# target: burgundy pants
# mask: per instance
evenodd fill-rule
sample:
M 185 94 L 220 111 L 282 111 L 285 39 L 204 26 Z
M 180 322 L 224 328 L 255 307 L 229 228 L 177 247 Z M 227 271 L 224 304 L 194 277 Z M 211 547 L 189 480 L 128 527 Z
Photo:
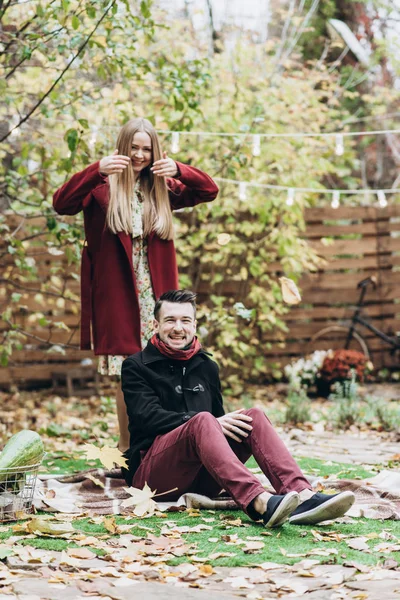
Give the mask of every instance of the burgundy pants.
M 265 491 L 260 482 L 243 464 L 253 455 L 263 472 L 268 478 L 278 495 L 312 488 L 263 411 L 256 407 L 242 412 L 252 417 L 252 431 L 241 443 L 226 438 L 217 419 L 208 412 L 200 412 L 186 423 L 166 434 L 157 436 L 152 445 L 145 455 L 133 479 L 132 486 L 142 489 L 147 481 L 151 489 L 160 493 L 177 487 L 177 491 L 161 496 L 160 501 L 175 500 L 188 491 L 214 497 L 224 488 L 244 511 L 254 498 Z

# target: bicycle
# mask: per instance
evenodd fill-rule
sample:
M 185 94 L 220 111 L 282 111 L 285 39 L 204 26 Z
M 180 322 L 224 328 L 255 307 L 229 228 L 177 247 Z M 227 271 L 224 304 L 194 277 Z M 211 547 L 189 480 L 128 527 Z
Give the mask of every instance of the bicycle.
M 317 347 L 319 341 L 324 347 L 323 349 L 351 349 L 361 351 L 369 361 L 370 355 L 367 343 L 362 335 L 356 327 L 356 325 L 360 325 L 364 327 L 374 334 L 390 347 L 390 352 L 392 355 L 400 350 L 400 336 L 398 332 L 394 335 L 389 335 L 374 326 L 361 314 L 363 309 L 365 296 L 369 285 L 376 289 L 377 285 L 377 281 L 374 275 L 362 280 L 357 284 L 357 288 L 361 289 L 360 296 L 352 317 L 350 321 L 339 322 L 339 324 L 328 326 L 318 331 L 311 339 L 308 345 L 311 350 L 315 350 L 322 349 Z

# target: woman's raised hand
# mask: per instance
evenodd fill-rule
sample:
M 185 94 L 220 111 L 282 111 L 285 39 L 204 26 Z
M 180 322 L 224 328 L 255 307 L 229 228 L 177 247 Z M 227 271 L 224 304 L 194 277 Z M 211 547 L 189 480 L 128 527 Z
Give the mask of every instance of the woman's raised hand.
M 109 175 L 117 173 L 121 173 L 130 163 L 130 158 L 125 155 L 119 155 L 117 148 L 112 155 L 105 157 L 100 160 L 99 169 L 100 173 L 104 175 Z
M 166 152 L 163 152 L 163 158 L 159 160 L 154 162 L 150 170 L 152 171 L 154 175 L 166 177 L 175 177 L 178 173 L 178 168 L 174 160 L 168 157 Z

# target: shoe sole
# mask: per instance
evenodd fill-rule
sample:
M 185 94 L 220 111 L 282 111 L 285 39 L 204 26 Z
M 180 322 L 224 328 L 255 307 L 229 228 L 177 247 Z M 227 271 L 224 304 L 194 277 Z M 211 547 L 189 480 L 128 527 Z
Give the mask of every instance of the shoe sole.
M 289 523 L 297 525 L 313 525 L 321 522 L 338 518 L 344 515 L 351 507 L 355 501 L 355 497 L 353 493 L 349 491 L 343 492 L 318 506 L 306 512 L 293 516 L 289 518 Z
M 264 523 L 265 527 L 272 528 L 278 527 L 288 520 L 291 513 L 299 506 L 300 500 L 298 493 L 293 491 L 286 494 L 277 508 L 267 523 Z

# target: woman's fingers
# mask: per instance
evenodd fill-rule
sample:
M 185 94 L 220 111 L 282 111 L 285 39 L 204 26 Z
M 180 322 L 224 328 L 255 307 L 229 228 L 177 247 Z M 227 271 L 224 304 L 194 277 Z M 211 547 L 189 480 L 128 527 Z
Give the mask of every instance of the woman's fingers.
M 162 159 L 155 162 L 153 164 L 151 168 L 152 171 L 159 170 L 168 166 L 168 161 Z
M 119 155 L 116 149 L 113 154 L 102 159 L 99 166 L 100 172 L 107 175 L 121 172 L 128 166 L 130 162 L 130 158 L 125 155 Z
M 161 176 L 172 176 L 172 177 L 176 175 L 178 170 L 175 161 L 167 157 L 166 158 L 160 159 L 154 162 L 150 170 L 156 175 Z M 166 153 L 163 154 L 166 156 Z

